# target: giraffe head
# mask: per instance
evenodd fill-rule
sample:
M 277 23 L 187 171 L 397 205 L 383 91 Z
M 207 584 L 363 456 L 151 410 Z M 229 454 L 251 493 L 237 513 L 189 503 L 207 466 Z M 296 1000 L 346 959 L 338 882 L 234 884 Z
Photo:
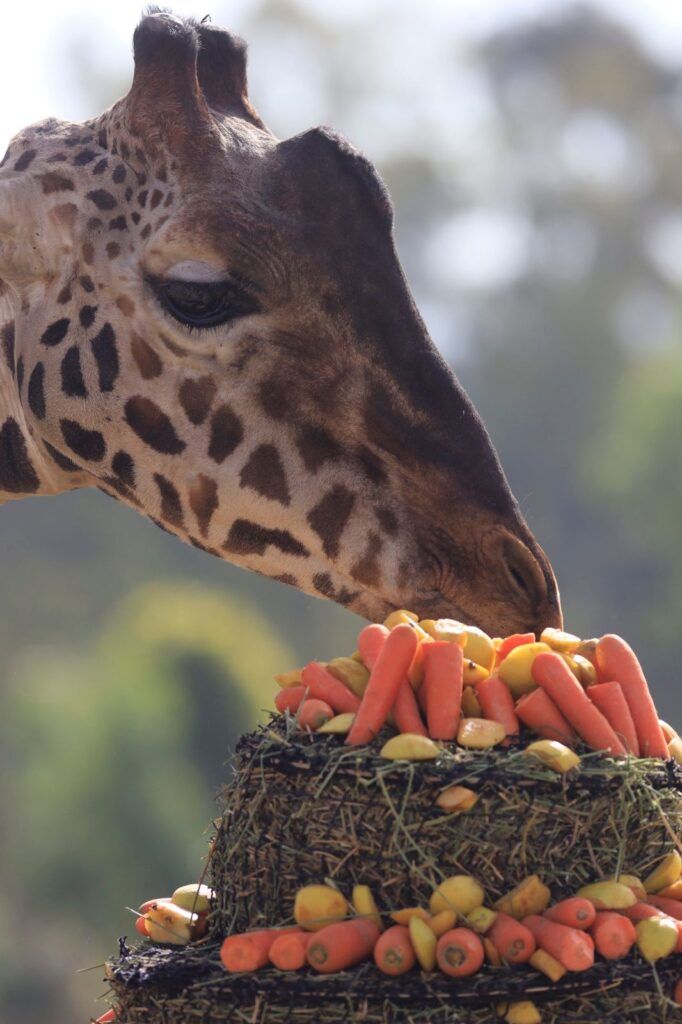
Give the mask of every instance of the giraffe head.
M 144 18 L 134 35 L 135 73 L 130 93 L 100 117 L 79 125 L 48 119 L 15 136 L 0 168 L 0 500 L 94 485 L 208 552 L 376 618 L 401 605 L 430 615 L 448 614 L 500 633 L 560 623 L 559 597 L 549 563 L 523 520 L 479 415 L 435 348 L 416 309 L 393 247 L 391 200 L 372 165 L 333 131 L 319 127 L 281 142 L 265 126 L 246 97 L 245 45 L 225 31 L 157 12 Z

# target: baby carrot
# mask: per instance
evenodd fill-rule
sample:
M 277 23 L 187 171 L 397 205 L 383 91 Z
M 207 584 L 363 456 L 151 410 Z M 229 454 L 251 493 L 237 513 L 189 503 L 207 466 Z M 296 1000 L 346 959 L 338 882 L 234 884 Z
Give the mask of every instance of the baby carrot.
M 541 652 L 534 659 L 531 670 L 534 679 L 551 698 L 568 721 L 589 747 L 596 750 L 604 750 L 614 754 L 625 754 L 625 748 L 604 716 L 590 700 L 561 655 L 553 652 Z
M 375 923 L 365 918 L 357 918 L 329 925 L 317 932 L 308 946 L 306 957 L 308 964 L 320 973 L 331 973 L 351 967 L 367 959 L 371 956 L 380 934 Z
M 390 631 L 386 626 L 376 623 L 372 623 L 363 628 L 358 637 L 358 648 L 363 662 L 367 669 L 371 672 L 387 637 Z
M 615 680 L 619 682 L 629 707 L 637 733 L 641 756 L 668 758 L 668 748 L 659 721 L 657 711 L 645 677 L 637 657 L 627 643 L 617 635 L 607 634 L 597 642 L 596 656 L 597 666 L 600 680 Z
M 438 965 L 445 974 L 454 977 L 468 976 L 477 972 L 483 964 L 485 957 L 485 950 L 481 938 L 474 932 L 465 928 L 455 928 L 445 933 L 438 941 L 436 955 Z
M 537 945 L 556 959 L 569 971 L 580 972 L 592 968 L 594 961 L 594 943 L 591 937 L 584 932 L 551 921 L 538 915 L 530 915 L 522 921 L 534 935 Z
M 284 714 L 287 710 L 293 714 L 297 712 L 306 695 L 306 686 L 293 686 L 280 690 L 277 694 L 274 702 L 277 710 Z
M 374 948 L 374 959 L 378 968 L 387 975 L 396 976 L 404 974 L 414 966 L 416 958 L 407 927 L 395 925 L 388 929 L 381 935 Z
M 522 634 L 513 634 L 503 639 L 497 649 L 497 659 L 498 663 L 505 659 L 511 651 L 517 647 L 536 642 L 536 638 L 534 633 L 526 633 Z
M 635 923 L 651 918 L 661 916 L 662 912 L 658 909 L 648 903 L 639 902 L 630 907 L 622 909 L 618 912 Z
M 308 729 L 315 731 L 322 725 L 334 717 L 334 710 L 324 700 L 310 699 L 305 700 L 300 709 L 298 715 L 298 723 L 301 728 Z
M 572 897 L 564 900 L 550 907 L 545 911 L 543 916 L 551 921 L 584 931 L 588 930 L 593 924 L 596 918 L 596 909 L 591 901 L 582 897 Z
M 232 973 L 257 971 L 268 963 L 270 948 L 281 931 L 277 929 L 265 929 L 256 931 L 232 935 L 227 937 L 222 944 L 220 954 L 221 960 L 225 968 Z
M 518 718 L 515 712 L 514 701 L 511 692 L 505 683 L 497 676 L 493 674 L 476 683 L 476 692 L 485 718 L 499 722 L 504 726 L 507 736 L 518 735 L 520 731 L 520 726 Z
M 272 964 L 280 970 L 291 971 L 300 969 L 305 966 L 307 948 L 315 933 L 305 931 L 301 929 L 283 934 L 276 937 L 269 951 L 269 958 Z
M 586 691 L 589 698 L 597 706 L 624 744 L 628 752 L 636 756 L 640 756 L 640 749 L 636 729 L 629 706 L 625 698 L 622 688 L 618 682 L 606 682 L 590 686 Z
M 147 927 L 146 919 L 144 915 L 141 915 L 135 918 L 135 929 L 138 933 L 144 937 L 149 937 L 149 933 Z
M 360 705 L 360 699 L 343 683 L 329 672 L 325 666 L 317 662 L 311 662 L 303 668 L 301 673 L 302 685 L 308 689 L 310 697 L 324 701 L 332 707 L 336 713 L 355 713 Z
M 424 736 L 428 735 L 421 716 L 415 693 L 406 677 L 401 683 L 392 708 L 393 717 L 397 728 L 400 733 L 409 733 Z
M 661 911 L 666 915 L 677 920 L 682 920 L 682 902 L 678 900 L 665 898 L 657 895 L 647 895 L 647 902 L 651 905 Z
M 426 646 L 424 653 L 424 678 L 423 687 L 425 694 L 427 722 L 429 737 L 438 740 L 452 740 L 456 737 L 460 720 L 463 683 L 463 652 L 459 644 L 442 641 L 434 641 Z
M 636 942 L 637 936 L 634 924 L 626 917 L 618 913 L 606 911 L 602 911 L 597 913 L 595 922 L 591 929 L 591 934 L 594 940 L 597 952 L 606 959 L 620 959 L 628 954 Z
M 545 739 L 556 740 L 569 745 L 574 743 L 575 737 L 571 727 L 554 703 L 544 690 L 538 689 L 522 696 L 516 705 L 515 710 L 518 718 L 529 728 Z
M 384 724 L 415 653 L 418 639 L 415 631 L 408 624 L 401 624 L 394 628 L 387 637 L 371 672 L 370 678 L 350 731 L 345 742 L 351 745 L 370 743 L 376 736 Z
M 499 912 L 486 936 L 492 941 L 503 959 L 512 964 L 527 962 L 536 950 L 536 942 L 532 932 L 524 925 L 505 913 Z
M 95 1024 L 115 1024 L 118 1020 L 117 1011 L 113 1008 L 106 1012 L 96 1019 Z

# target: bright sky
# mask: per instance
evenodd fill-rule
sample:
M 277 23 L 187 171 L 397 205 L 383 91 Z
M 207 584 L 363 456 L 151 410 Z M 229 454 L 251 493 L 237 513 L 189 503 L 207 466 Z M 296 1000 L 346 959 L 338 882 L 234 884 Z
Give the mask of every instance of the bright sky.
M 0 154 L 11 135 L 28 124 L 47 116 L 78 120 L 90 113 L 69 69 L 68 50 L 75 40 L 90 36 L 103 41 L 94 54 L 86 55 L 97 62 L 107 79 L 125 74 L 125 67 L 131 68 L 130 48 L 132 33 L 143 4 L 138 0 L 33 0 L 28 6 L 15 2 L 2 5 L 3 41 L 0 57 Z M 373 8 L 385 9 L 388 17 L 399 8 L 403 16 L 414 10 L 415 21 L 432 23 L 435 33 L 446 30 L 461 40 L 528 15 L 564 8 L 569 0 L 422 0 L 418 6 L 409 0 L 301 0 L 331 22 L 353 20 Z M 596 0 L 597 5 L 614 13 L 637 29 L 648 45 L 669 62 L 682 62 L 682 5 L 674 0 Z M 239 31 L 245 12 L 253 6 L 253 0 L 184 0 L 169 5 L 179 12 L 201 17 L 210 12 L 216 21 Z

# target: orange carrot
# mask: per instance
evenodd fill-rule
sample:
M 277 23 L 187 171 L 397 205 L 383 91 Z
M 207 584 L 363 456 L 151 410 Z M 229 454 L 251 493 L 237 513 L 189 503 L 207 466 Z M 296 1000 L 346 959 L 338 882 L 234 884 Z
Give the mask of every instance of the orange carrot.
M 462 928 L 455 928 L 445 933 L 438 941 L 436 955 L 438 965 L 445 974 L 454 977 L 468 976 L 477 972 L 483 964 L 485 957 L 485 950 L 480 937 L 470 929 Z
M 561 712 L 588 746 L 596 750 L 603 750 L 615 754 L 625 754 L 625 748 L 604 716 L 590 700 L 568 665 L 559 654 L 552 652 L 542 652 L 534 658 L 531 670 L 534 679 L 553 700 Z
M 549 696 L 540 688 L 522 696 L 516 705 L 516 713 L 518 718 L 529 728 L 545 739 L 558 740 L 564 744 L 573 745 L 575 739 L 573 731 L 569 724 Z
M 290 971 L 300 969 L 305 966 L 307 948 L 315 933 L 298 929 L 278 936 L 270 947 L 269 958 L 272 964 L 280 970 Z
M 424 736 L 428 735 L 421 716 L 415 693 L 406 677 L 401 683 L 392 708 L 393 717 L 399 732 L 404 733 L 410 733 Z
M 331 706 L 336 713 L 355 713 L 360 705 L 360 699 L 348 687 L 329 672 L 324 665 L 317 662 L 311 662 L 302 669 L 301 676 L 303 686 L 308 688 L 310 697 L 324 701 Z
M 503 725 L 507 736 L 519 735 L 520 730 L 520 724 L 514 708 L 514 700 L 510 691 L 506 684 L 497 675 L 491 675 L 476 683 L 476 692 L 486 719 L 497 721 Z
M 682 979 L 676 983 L 673 997 L 673 1001 L 678 1005 L 682 1005 Z
M 95 1024 L 115 1024 L 118 1020 L 117 1011 L 112 1008 L 106 1012 L 96 1019 Z
M 369 681 L 346 741 L 350 745 L 370 743 L 376 736 L 384 724 L 415 653 L 418 640 L 416 632 L 406 624 L 400 624 L 393 629 L 387 637 L 371 672 Z
M 593 925 L 597 913 L 592 902 L 582 897 L 572 897 L 564 900 L 547 909 L 542 916 L 552 921 L 580 930 L 586 931 Z
M 590 686 L 586 691 L 589 698 L 599 709 L 622 741 L 627 751 L 636 756 L 640 756 L 640 749 L 635 725 L 621 686 L 618 682 L 606 682 Z
M 628 704 L 637 733 L 641 756 L 658 757 L 667 759 L 669 755 L 666 741 L 660 725 L 657 711 L 641 666 L 635 654 L 626 642 L 617 635 L 607 634 L 597 642 L 596 659 L 600 681 L 615 680 L 620 683 L 623 693 Z
M 442 641 L 436 641 L 427 645 L 424 654 L 424 677 L 423 688 L 425 695 L 428 732 L 430 737 L 437 740 L 452 740 L 456 737 L 460 719 L 463 684 L 463 652 L 459 644 Z
M 531 931 L 519 921 L 500 911 L 486 935 L 492 941 L 503 959 L 512 964 L 527 962 L 536 950 L 536 941 Z
M 594 941 L 586 933 L 549 920 L 538 915 L 530 915 L 522 921 L 533 934 L 538 946 L 557 960 L 569 971 L 578 972 L 586 970 L 594 965 Z
M 647 902 L 654 907 L 661 911 L 666 915 L 677 920 L 682 920 L 682 902 L 677 900 L 665 898 L 657 895 L 647 895 Z
M 384 643 L 390 632 L 388 628 L 383 625 L 376 623 L 372 623 L 362 629 L 358 637 L 358 650 L 367 669 L 371 672 L 383 647 Z
M 135 928 L 137 932 L 141 935 L 145 937 L 149 937 L 149 934 L 147 928 L 146 918 L 143 914 L 135 919 Z
M 356 918 L 327 926 L 315 933 L 307 949 L 307 963 L 320 973 L 331 973 L 351 967 L 371 957 L 375 945 L 381 933 L 375 923 L 366 918 Z
M 301 706 L 298 715 L 298 723 L 301 728 L 315 731 L 324 723 L 334 717 L 335 712 L 329 704 L 322 700 L 307 698 Z
M 602 911 L 597 913 L 595 922 L 591 929 L 591 934 L 594 940 L 597 952 L 606 959 L 620 959 L 628 954 L 636 942 L 637 935 L 634 924 L 626 917 L 618 913 L 606 911 Z
M 662 916 L 661 911 L 648 903 L 639 902 L 630 907 L 622 909 L 618 912 L 633 922 L 637 923 L 642 920 Z
M 287 710 L 293 714 L 297 712 L 306 695 L 306 686 L 292 686 L 280 690 L 275 697 L 275 706 L 283 715 Z
M 413 689 L 418 689 L 423 684 L 424 668 L 424 650 L 425 644 L 431 643 L 431 637 L 419 638 L 414 657 L 408 671 L 408 679 Z
M 380 937 L 374 948 L 374 959 L 377 966 L 383 973 L 393 976 L 403 975 L 414 966 L 416 958 L 407 927 L 396 925 L 386 930 Z
M 503 639 L 497 650 L 497 658 L 498 664 L 514 649 L 519 646 L 535 642 L 536 638 L 534 633 L 526 633 L 522 634 L 513 634 Z
M 226 969 L 232 973 L 257 971 L 268 963 L 270 948 L 282 930 L 278 929 L 264 929 L 228 936 L 223 942 L 220 953 L 221 960 Z

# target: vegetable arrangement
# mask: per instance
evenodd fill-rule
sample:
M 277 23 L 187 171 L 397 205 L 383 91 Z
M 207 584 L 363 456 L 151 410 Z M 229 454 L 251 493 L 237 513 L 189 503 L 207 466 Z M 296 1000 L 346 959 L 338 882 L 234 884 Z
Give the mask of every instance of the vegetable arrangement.
M 381 914 L 367 885 L 355 885 L 349 902 L 340 891 L 328 884 L 306 885 L 296 892 L 293 910 L 294 925 L 235 934 L 225 939 L 220 952 L 222 964 L 231 973 L 253 972 L 270 966 L 287 972 L 308 968 L 324 975 L 344 971 L 371 959 L 382 974 L 397 977 L 415 969 L 440 972 L 454 978 L 472 976 L 487 964 L 496 967 L 524 964 L 555 982 L 570 972 L 589 971 L 597 957 L 617 961 L 637 950 L 640 957 L 651 963 L 682 952 L 682 856 L 673 849 L 643 881 L 630 874 L 596 882 L 579 889 L 574 896 L 553 904 L 550 890 L 537 875 L 530 876 L 490 906 L 486 906 L 486 892 L 478 880 L 469 875 L 456 875 L 442 881 L 430 896 L 428 907 L 408 907 Z M 499 1007 L 508 1024 L 528 1024 L 541 1021 L 539 1010 L 526 999 Z
M 410 611 L 396 611 L 382 624 L 373 623 L 360 630 L 357 651 L 350 657 L 337 658 L 327 663 L 315 662 L 275 678 L 281 688 L 274 701 L 279 712 L 293 716 L 299 727 L 316 733 L 345 735 L 348 745 L 369 745 L 389 722 L 398 733 L 382 747 L 383 758 L 425 760 L 439 756 L 441 742 L 476 749 L 507 745 L 531 732 L 541 738 L 526 749 L 558 772 L 568 771 L 579 763 L 572 750 L 579 743 L 610 755 L 682 759 L 682 738 L 658 716 L 645 676 L 633 650 L 616 634 L 588 640 L 549 627 L 543 631 L 538 642 L 532 633 L 492 639 L 478 628 L 447 619 L 421 621 Z

